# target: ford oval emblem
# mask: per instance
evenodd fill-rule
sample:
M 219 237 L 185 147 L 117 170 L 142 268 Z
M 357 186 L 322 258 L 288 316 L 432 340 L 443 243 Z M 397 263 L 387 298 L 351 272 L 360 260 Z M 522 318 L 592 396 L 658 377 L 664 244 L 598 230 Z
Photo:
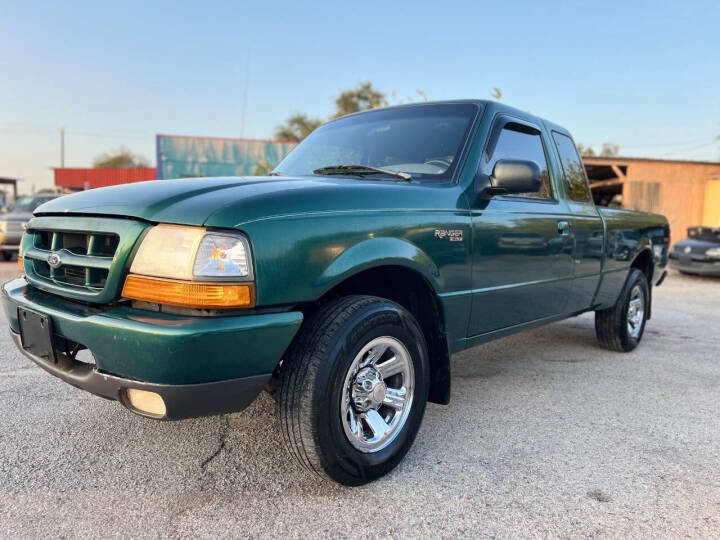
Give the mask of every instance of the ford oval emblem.
M 62 263 L 62 261 L 60 255 L 56 253 L 51 253 L 47 258 L 47 264 L 53 268 L 58 268 Z

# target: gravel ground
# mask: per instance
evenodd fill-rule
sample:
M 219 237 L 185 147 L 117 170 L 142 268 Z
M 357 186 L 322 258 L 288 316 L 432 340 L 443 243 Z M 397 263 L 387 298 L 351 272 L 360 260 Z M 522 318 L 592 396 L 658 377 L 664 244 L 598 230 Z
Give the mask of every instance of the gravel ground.
M 289 460 L 276 429 L 273 401 L 264 394 L 243 413 L 164 424 L 132 415 L 121 407 L 65 385 L 34 366 L 16 351 L 5 331 L 0 338 L 0 537 L 250 536 L 332 537 L 579 536 L 718 536 L 720 532 L 720 405 L 717 394 L 720 387 L 720 281 L 672 275 L 656 292 L 653 316 L 640 349 L 628 355 L 606 352 L 596 344 L 591 314 L 498 341 L 459 355 L 453 360 L 453 396 L 450 406 L 429 405 L 422 429 L 408 456 L 392 474 L 366 487 L 350 489 L 318 481 Z M 0 275 L 8 278 L 16 267 L 2 263 Z

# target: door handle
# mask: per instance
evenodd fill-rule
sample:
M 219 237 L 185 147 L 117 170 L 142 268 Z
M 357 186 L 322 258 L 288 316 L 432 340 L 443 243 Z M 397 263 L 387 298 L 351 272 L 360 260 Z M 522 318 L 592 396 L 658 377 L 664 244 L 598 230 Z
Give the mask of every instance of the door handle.
M 568 236 L 570 232 L 570 226 L 569 222 L 565 221 L 558 221 L 557 225 L 558 227 L 558 234 L 562 235 L 563 236 Z

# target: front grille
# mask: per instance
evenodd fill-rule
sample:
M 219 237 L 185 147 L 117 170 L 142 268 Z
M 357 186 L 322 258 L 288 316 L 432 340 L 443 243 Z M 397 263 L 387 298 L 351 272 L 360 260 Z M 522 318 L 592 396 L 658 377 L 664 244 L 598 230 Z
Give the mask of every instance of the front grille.
M 717 247 L 710 244 L 702 245 L 698 245 L 692 244 L 690 245 L 676 245 L 672 253 L 680 257 L 689 256 L 696 256 L 705 257 L 706 251 L 712 247 Z M 685 251 L 687 247 L 691 247 L 689 251 Z
M 6 233 L 13 235 L 21 235 L 23 232 L 23 228 L 24 222 L 20 221 L 6 221 Z
M 128 220 L 68 217 L 37 217 L 29 222 L 23 246 L 24 264 L 27 278 L 34 285 L 53 294 L 99 303 L 106 303 L 118 298 L 129 253 L 146 226 L 142 223 Z
M 119 236 L 114 234 L 84 233 L 42 230 L 34 230 L 32 236 L 32 244 L 33 251 L 25 256 L 32 260 L 34 271 L 40 276 L 55 283 L 84 288 L 91 290 L 101 290 L 105 286 L 112 261 L 118 246 Z M 51 253 L 57 254 L 61 261 L 69 261 L 59 265 L 51 266 L 48 261 Z M 33 257 L 35 250 L 39 251 L 45 260 Z
M 48 251 L 62 249 L 66 249 L 75 254 L 80 255 L 89 255 L 109 257 L 113 257 L 118 246 L 119 238 L 117 234 L 85 233 L 69 232 L 46 230 L 37 230 L 34 239 L 34 247 Z

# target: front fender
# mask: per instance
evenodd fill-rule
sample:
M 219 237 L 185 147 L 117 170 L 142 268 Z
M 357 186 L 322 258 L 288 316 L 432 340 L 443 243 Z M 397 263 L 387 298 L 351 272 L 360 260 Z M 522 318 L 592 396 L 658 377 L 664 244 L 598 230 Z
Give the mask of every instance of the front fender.
M 447 238 L 439 238 L 434 232 L 439 229 L 461 230 L 465 239 L 470 238 L 470 221 L 468 216 L 455 212 L 406 211 L 402 212 L 359 212 L 349 215 L 345 213 L 306 215 L 263 220 L 245 225 L 243 229 L 251 241 L 256 269 L 256 297 L 258 306 L 298 304 L 315 301 L 345 279 L 365 270 L 387 265 L 401 266 L 417 272 L 440 294 L 470 289 L 470 241 L 451 241 Z
M 314 284 L 323 294 L 350 277 L 363 271 L 380 266 L 402 266 L 421 274 L 437 292 L 440 286 L 440 271 L 428 254 L 423 251 L 417 246 L 403 239 L 387 237 L 367 239 L 356 244 L 341 253 L 318 277 Z

